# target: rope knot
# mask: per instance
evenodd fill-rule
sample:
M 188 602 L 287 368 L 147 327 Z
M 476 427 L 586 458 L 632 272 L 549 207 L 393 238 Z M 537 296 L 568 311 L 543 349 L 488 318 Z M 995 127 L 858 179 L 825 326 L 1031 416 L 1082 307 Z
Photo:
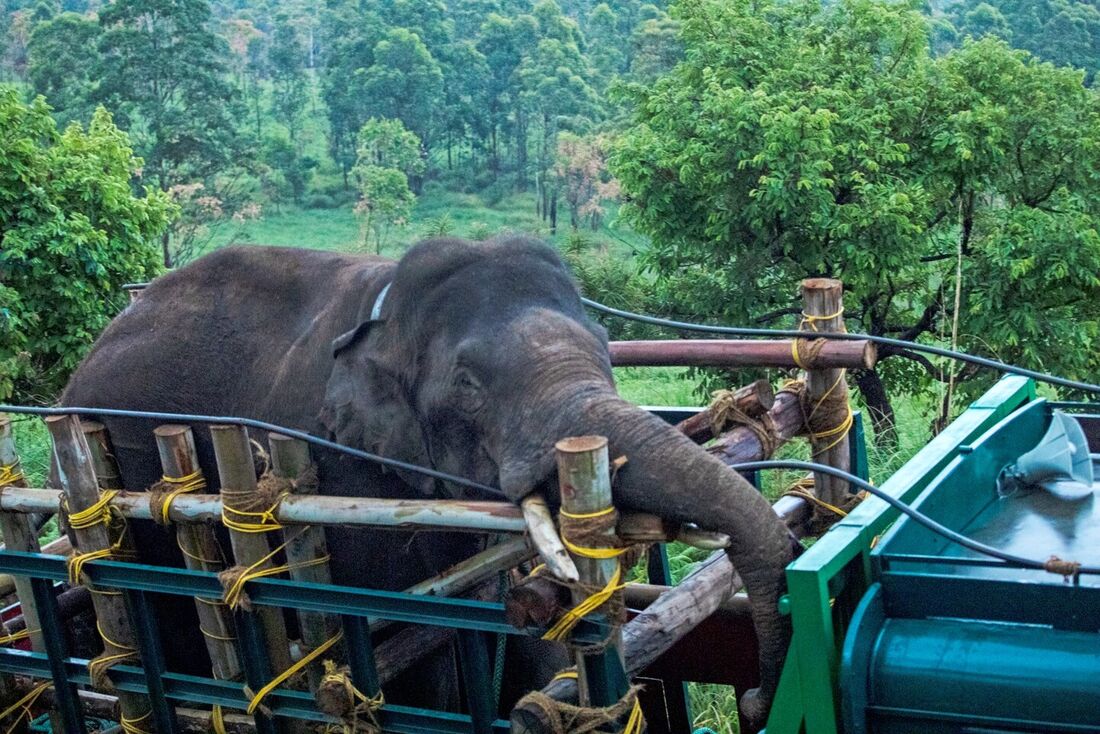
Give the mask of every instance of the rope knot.
M 561 701 L 552 698 L 541 691 L 531 691 L 517 703 L 516 708 L 537 708 L 543 713 L 552 734 L 587 734 L 609 724 L 613 724 L 623 717 L 629 715 L 622 734 L 641 734 L 646 724 L 638 697 L 642 686 L 635 685 L 630 687 L 620 700 L 608 707 L 584 707 Z M 556 676 L 555 680 L 563 678 L 576 678 L 576 671 L 567 671 Z
M 353 734 L 357 732 L 379 733 L 382 729 L 376 713 L 384 706 L 384 697 L 381 691 L 371 698 L 356 688 L 350 678 L 348 666 L 339 666 L 331 660 L 325 660 L 323 664 L 325 673 L 320 682 L 315 697 L 319 710 L 342 721 L 342 734 Z

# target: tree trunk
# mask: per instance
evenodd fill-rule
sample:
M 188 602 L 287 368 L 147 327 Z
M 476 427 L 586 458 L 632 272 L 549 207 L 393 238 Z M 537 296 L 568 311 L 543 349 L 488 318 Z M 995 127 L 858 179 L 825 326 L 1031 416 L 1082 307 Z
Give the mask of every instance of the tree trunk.
M 170 249 L 170 235 L 167 230 L 162 234 L 161 241 L 164 267 L 171 268 L 173 264 Z
M 556 234 L 557 226 L 557 195 L 550 195 L 550 234 Z
M 898 438 L 895 414 L 880 376 L 873 370 L 854 370 L 856 382 L 869 412 L 875 436 L 875 442 L 879 447 L 894 449 L 898 448 Z

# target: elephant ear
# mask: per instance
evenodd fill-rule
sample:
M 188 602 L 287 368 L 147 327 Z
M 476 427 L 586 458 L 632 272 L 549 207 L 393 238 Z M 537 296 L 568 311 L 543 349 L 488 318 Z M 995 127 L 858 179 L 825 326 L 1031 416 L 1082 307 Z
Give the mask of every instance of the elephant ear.
M 334 364 L 328 381 L 320 419 L 334 440 L 342 444 L 362 448 L 385 457 L 422 466 L 429 466 L 429 458 L 420 427 L 397 372 L 371 351 L 370 328 L 378 322 L 368 321 L 333 341 Z M 395 471 L 402 480 L 426 496 L 435 496 L 435 480 L 422 474 L 401 470 Z

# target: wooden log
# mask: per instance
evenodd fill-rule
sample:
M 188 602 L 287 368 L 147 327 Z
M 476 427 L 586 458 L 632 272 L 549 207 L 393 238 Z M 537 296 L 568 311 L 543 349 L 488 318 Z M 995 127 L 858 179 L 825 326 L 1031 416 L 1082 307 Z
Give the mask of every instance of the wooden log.
M 223 499 L 227 506 L 244 508 L 244 503 L 255 496 L 257 485 L 253 460 L 247 431 L 243 427 L 230 425 L 215 425 L 210 428 L 213 441 Z M 257 614 L 264 633 L 265 647 L 273 674 L 277 674 L 289 668 L 291 664 L 286 628 L 281 609 L 259 605 L 251 613 Z M 250 533 L 229 529 L 234 559 L 238 565 L 247 567 L 255 565 L 257 571 L 274 566 L 270 560 L 261 562 L 270 552 L 265 533 Z
M 70 513 L 74 514 L 88 509 L 99 501 L 100 495 L 91 453 L 77 417 L 70 415 L 47 417 L 45 422 L 52 438 L 59 482 L 67 498 Z M 112 641 L 106 647 L 109 653 L 133 652 L 138 655 L 136 642 L 122 596 L 107 593 L 93 593 L 92 601 L 96 612 L 97 624 L 106 640 Z M 141 694 L 121 691 L 118 694 L 122 716 L 132 722 L 140 722 L 143 727 L 152 729 L 154 725 L 149 700 Z M 73 528 L 80 554 L 111 549 L 113 542 L 106 524 L 98 523 L 82 528 Z
M 212 661 L 214 677 L 221 680 L 237 680 L 242 674 L 231 615 L 227 607 L 197 597 L 194 602 L 204 636 L 206 647 Z M 202 477 L 191 428 L 184 425 L 169 424 L 157 427 L 154 432 L 164 476 L 175 478 L 187 477 L 197 471 Z M 194 523 L 176 523 L 174 529 L 187 569 L 216 573 L 223 571 L 225 567 L 222 550 L 210 525 Z
M 761 379 L 732 392 L 732 406 L 751 418 L 757 418 L 771 409 L 775 401 L 775 396 L 769 381 Z M 680 423 L 675 427 L 697 443 L 703 443 L 715 437 L 713 429 L 717 412 L 721 412 L 723 408 L 719 405 L 713 405 Z
M 791 340 L 721 340 L 682 339 L 674 340 L 610 342 L 609 347 L 612 366 L 658 366 L 733 367 L 766 367 L 790 369 L 798 366 L 793 358 Z M 813 359 L 813 368 L 840 368 L 869 369 L 874 367 L 877 355 L 875 344 L 865 340 L 837 341 L 826 342 Z
M 11 421 L 6 415 L 0 413 L 0 468 L 0 493 L 13 486 L 27 486 L 15 444 Z M 0 513 L 0 527 L 6 546 L 14 550 L 29 552 L 39 552 L 39 543 L 29 516 Z M 26 617 L 31 623 L 30 644 L 35 652 L 45 652 L 36 603 L 31 585 L 30 578 L 22 576 L 4 576 L 10 585 L 11 590 L 16 592 Z M 14 676 L 4 673 L 0 678 L 0 700 L 5 709 L 21 698 Z M 13 728 L 13 734 L 22 734 L 28 730 L 27 722 L 20 720 Z M 3 634 L 8 635 L 22 630 L 9 623 L 3 625 Z M 60 719 L 55 715 L 50 722 L 54 725 L 60 724 Z
M 813 278 L 802 281 L 802 292 L 804 316 L 802 330 L 820 332 L 845 332 L 842 295 L 843 287 L 841 281 L 825 278 Z M 806 364 L 806 400 L 811 414 L 807 421 L 812 425 L 816 408 L 824 399 L 848 402 L 848 389 L 845 369 Z M 843 434 L 833 435 L 827 432 L 840 426 L 839 419 L 819 432 L 826 435 L 810 434 L 814 460 L 844 471 L 849 469 L 849 442 L 846 428 Z M 815 492 L 820 499 L 834 505 L 843 505 L 849 490 L 847 482 L 838 478 L 822 474 L 815 474 Z M 824 347 L 838 342 L 826 341 Z
M 36 553 L 41 552 L 37 535 L 31 526 L 30 519 L 26 514 L 18 514 L 10 512 L 0 512 L 0 531 L 3 535 L 6 549 L 18 551 Z M 16 448 L 10 417 L 0 414 L 0 466 L 9 467 L 9 477 L 0 489 L 0 495 L 19 487 L 27 487 Z M 36 652 L 45 652 L 37 608 L 29 577 L 13 576 L 11 578 L 22 607 L 25 618 L 32 632 L 30 638 L 32 649 Z
M 626 662 L 626 671 L 629 676 L 637 675 L 702 621 L 715 612 L 724 601 L 741 587 L 740 580 L 723 551 L 711 556 L 695 571 L 668 593 L 663 594 L 644 611 L 623 627 L 622 644 Z M 550 734 L 542 716 L 529 710 L 516 708 L 511 715 L 512 731 L 527 734 Z M 564 677 L 553 681 L 541 691 L 552 699 L 573 703 L 580 701 L 578 682 Z
M 555 444 L 562 512 L 574 515 L 586 515 L 603 511 L 612 506 L 612 499 L 607 438 L 600 436 L 583 436 L 563 439 Z M 598 588 L 606 586 L 620 568 L 619 558 L 603 559 L 590 558 L 571 551 L 582 584 Z M 592 699 L 585 652 L 575 651 L 581 705 L 591 705 Z M 622 643 L 620 630 L 616 626 L 602 654 L 616 656 L 622 664 Z M 574 590 L 573 605 L 584 602 L 588 595 L 585 591 Z M 615 527 L 608 527 L 603 536 L 615 541 Z M 610 620 L 603 616 L 608 623 L 616 624 L 619 620 Z M 597 702 L 605 706 L 611 702 Z M 610 542 L 609 546 L 614 546 L 617 542 Z
M 88 445 L 97 480 L 101 489 L 123 489 L 121 474 L 114 459 L 113 451 L 107 429 L 103 424 L 95 421 L 81 421 L 81 427 Z
M 739 426 L 722 435 L 705 449 L 725 464 L 736 464 L 768 458 L 758 435 L 748 427 Z M 806 430 L 803 414 L 798 395 L 791 391 L 781 390 L 776 394 L 774 405 L 767 413 L 775 432 L 776 448 L 792 438 L 804 434 Z
M 332 584 L 332 579 L 327 559 L 329 555 L 324 528 L 317 525 L 288 529 L 283 533 L 286 544 L 285 552 L 291 578 L 296 581 L 321 584 Z M 315 483 L 297 481 L 313 472 L 307 443 L 278 434 L 269 434 L 269 440 L 273 475 L 293 481 L 294 492 L 300 495 L 313 494 L 316 490 Z M 339 619 L 332 615 L 298 610 L 298 615 L 304 655 L 323 644 L 340 631 Z M 308 668 L 310 690 L 316 691 L 324 674 L 322 661 L 318 660 Z M 342 646 L 334 648 L 330 657 L 342 661 L 345 656 Z

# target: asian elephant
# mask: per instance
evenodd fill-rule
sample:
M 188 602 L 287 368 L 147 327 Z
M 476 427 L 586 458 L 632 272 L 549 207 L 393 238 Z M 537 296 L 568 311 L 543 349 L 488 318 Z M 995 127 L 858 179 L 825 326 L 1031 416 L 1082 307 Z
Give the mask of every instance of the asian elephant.
M 605 330 L 588 320 L 571 275 L 554 250 L 528 237 L 510 236 L 483 243 L 438 238 L 416 245 L 398 262 L 376 257 L 274 247 L 236 247 L 219 250 L 153 281 L 141 296 L 110 324 L 72 378 L 61 399 L 64 405 L 246 416 L 300 429 L 393 458 L 430 467 L 500 488 L 515 503 L 537 490 L 556 503 L 554 443 L 562 437 L 597 433 L 609 437 L 611 455 L 629 458 L 615 480 L 615 505 L 730 535 L 729 557 L 747 586 L 760 645 L 761 685 L 741 700 L 750 726 L 761 725 L 775 691 L 790 635 L 788 621 L 776 610 L 791 552 L 787 531 L 765 499 L 741 477 L 660 420 L 621 399 L 615 391 Z M 394 533 L 331 529 L 329 535 L 334 582 L 391 589 L 405 588 L 476 552 L 476 543 L 470 535 L 421 533 L 395 540 Z M 374 464 L 324 451 L 315 453 L 323 493 L 391 497 L 468 497 L 472 491 L 410 473 L 384 473 Z M 127 487 L 145 487 L 160 478 L 149 422 L 118 418 L 106 420 Z M 176 626 L 167 639 L 169 659 L 195 658 L 203 643 Z M 198 449 L 208 477 L 217 477 L 206 429 L 196 427 Z M 138 541 L 164 543 L 164 528 L 147 527 Z

